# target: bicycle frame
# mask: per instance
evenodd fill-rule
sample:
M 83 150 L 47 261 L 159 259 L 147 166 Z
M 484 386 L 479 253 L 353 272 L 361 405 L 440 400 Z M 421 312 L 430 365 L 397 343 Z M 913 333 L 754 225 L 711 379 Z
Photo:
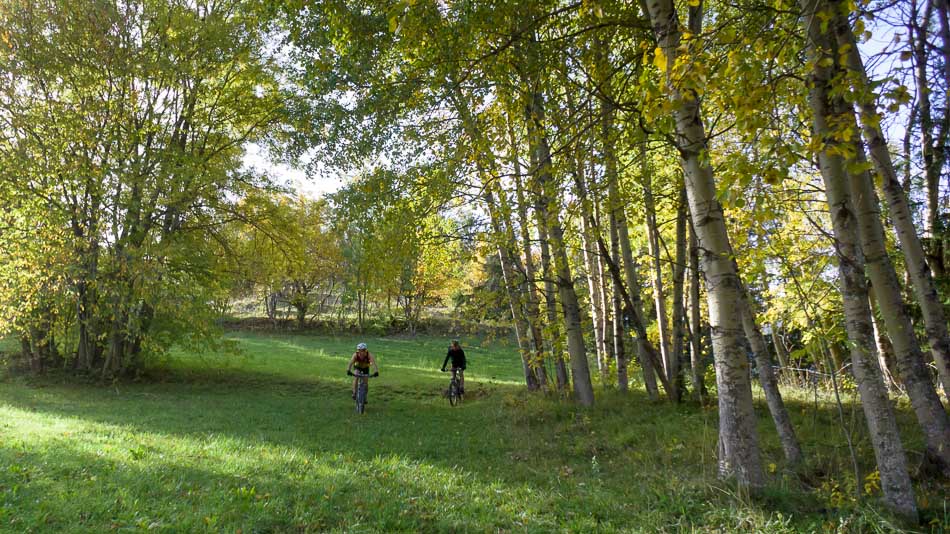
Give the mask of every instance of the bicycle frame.
M 453 367 L 451 371 L 452 375 L 447 393 L 447 396 L 451 405 L 454 406 L 460 402 L 462 398 L 461 382 L 459 376 L 460 368 Z
M 361 414 L 365 413 L 365 407 L 368 394 L 368 382 L 371 375 L 362 373 L 353 373 L 353 376 L 357 378 L 358 380 L 356 395 L 356 411 Z

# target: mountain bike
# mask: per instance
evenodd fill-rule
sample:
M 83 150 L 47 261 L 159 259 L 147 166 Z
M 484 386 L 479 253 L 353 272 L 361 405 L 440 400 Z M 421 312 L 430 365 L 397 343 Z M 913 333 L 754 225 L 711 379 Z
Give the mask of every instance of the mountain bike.
M 446 395 L 450 403 L 450 405 L 455 406 L 461 402 L 463 396 L 463 392 L 458 374 L 460 370 L 459 368 L 451 368 L 452 375 Z M 442 372 L 448 372 L 444 368 Z
M 358 372 L 355 373 L 348 371 L 348 375 L 357 377 L 359 379 L 355 396 L 356 408 L 357 413 L 364 414 L 368 393 L 368 381 L 370 377 L 377 377 L 379 372 L 371 374 Z

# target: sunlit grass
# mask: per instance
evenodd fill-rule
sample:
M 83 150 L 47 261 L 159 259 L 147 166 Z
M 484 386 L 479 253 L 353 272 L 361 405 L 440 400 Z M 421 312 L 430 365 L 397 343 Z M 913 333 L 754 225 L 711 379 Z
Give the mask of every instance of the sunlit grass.
M 471 363 L 467 402 L 453 409 L 440 394 L 448 378 L 437 370 L 445 354 L 445 339 L 366 339 L 379 359 L 381 377 L 372 381 L 367 415 L 355 415 L 344 370 L 357 338 L 236 334 L 230 337 L 241 350 L 197 355 L 179 352 L 150 374 L 153 381 L 100 387 L 67 385 L 54 377 L 37 383 L 11 379 L 0 384 L 0 532 L 147 530 L 165 532 L 424 532 L 569 531 L 573 532 L 812 531 L 846 523 L 839 531 L 859 532 L 888 525 L 873 504 L 830 503 L 830 492 L 811 491 L 782 466 L 780 449 L 763 408 L 759 425 L 771 487 L 754 500 L 716 479 L 716 410 L 649 402 L 640 390 L 627 396 L 599 391 L 595 408 L 582 410 L 570 402 L 526 393 L 517 385 L 521 366 L 512 346 L 497 345 L 465 347 Z M 837 414 L 823 399 L 814 418 L 806 391 L 798 398 L 790 393 L 790 407 L 813 465 L 841 476 L 843 438 L 835 425 Z M 930 510 L 939 510 L 947 495 L 929 487 Z M 861 434 L 856 435 L 863 466 L 871 458 Z

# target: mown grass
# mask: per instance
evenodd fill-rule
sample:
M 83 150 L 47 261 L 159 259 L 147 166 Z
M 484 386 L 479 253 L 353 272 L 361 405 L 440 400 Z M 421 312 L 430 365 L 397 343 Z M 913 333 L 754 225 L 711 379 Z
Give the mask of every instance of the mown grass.
M 801 473 L 787 472 L 764 408 L 760 426 L 771 486 L 759 496 L 747 496 L 715 478 L 715 409 L 650 403 L 640 390 L 625 396 L 601 391 L 594 409 L 581 409 L 568 401 L 525 393 L 519 383 L 519 364 L 510 346 L 465 346 L 471 363 L 465 404 L 452 409 L 440 394 L 448 378 L 439 372 L 447 341 L 439 338 L 386 338 L 366 340 L 379 361 L 381 376 L 371 383 L 367 415 L 355 416 L 344 370 L 356 338 L 237 334 L 229 336 L 242 353 L 175 354 L 141 384 L 71 385 L 53 376 L 40 380 L 10 379 L 0 384 L 0 532 L 102 532 L 106 531 L 211 532 L 706 532 L 888 531 L 899 528 L 870 498 L 859 504 L 850 501 L 846 451 L 833 407 L 822 399 L 816 413 L 808 396 L 789 401 L 811 462 Z M 920 498 L 925 511 L 920 532 L 948 527 L 946 486 L 921 482 Z M 862 465 L 870 466 L 870 449 L 859 429 L 855 437 Z M 904 409 L 901 416 L 914 451 L 921 447 Z

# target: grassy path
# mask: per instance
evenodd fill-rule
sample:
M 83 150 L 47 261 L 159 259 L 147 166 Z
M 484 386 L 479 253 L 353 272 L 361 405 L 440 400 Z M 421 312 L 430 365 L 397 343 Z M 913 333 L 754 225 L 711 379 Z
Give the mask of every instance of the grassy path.
M 712 410 L 651 404 L 636 393 L 626 398 L 604 395 L 594 410 L 580 411 L 570 403 L 527 396 L 518 385 L 518 366 L 508 347 L 465 347 L 471 363 L 465 404 L 453 409 L 439 394 L 449 377 L 439 372 L 445 339 L 367 340 L 380 363 L 381 377 L 371 383 L 367 415 L 355 415 L 344 370 L 356 339 L 241 334 L 230 338 L 244 354 L 176 355 L 165 364 L 165 381 L 103 387 L 0 381 L 0 532 L 96 532 L 113 531 L 204 532 L 642 532 L 720 529 L 727 531 L 802 531 L 851 521 L 856 533 L 864 527 L 850 515 L 829 515 L 818 496 L 784 489 L 782 476 L 775 474 L 775 491 L 751 504 L 714 480 L 715 419 Z M 763 419 L 767 456 L 779 458 L 778 445 Z

